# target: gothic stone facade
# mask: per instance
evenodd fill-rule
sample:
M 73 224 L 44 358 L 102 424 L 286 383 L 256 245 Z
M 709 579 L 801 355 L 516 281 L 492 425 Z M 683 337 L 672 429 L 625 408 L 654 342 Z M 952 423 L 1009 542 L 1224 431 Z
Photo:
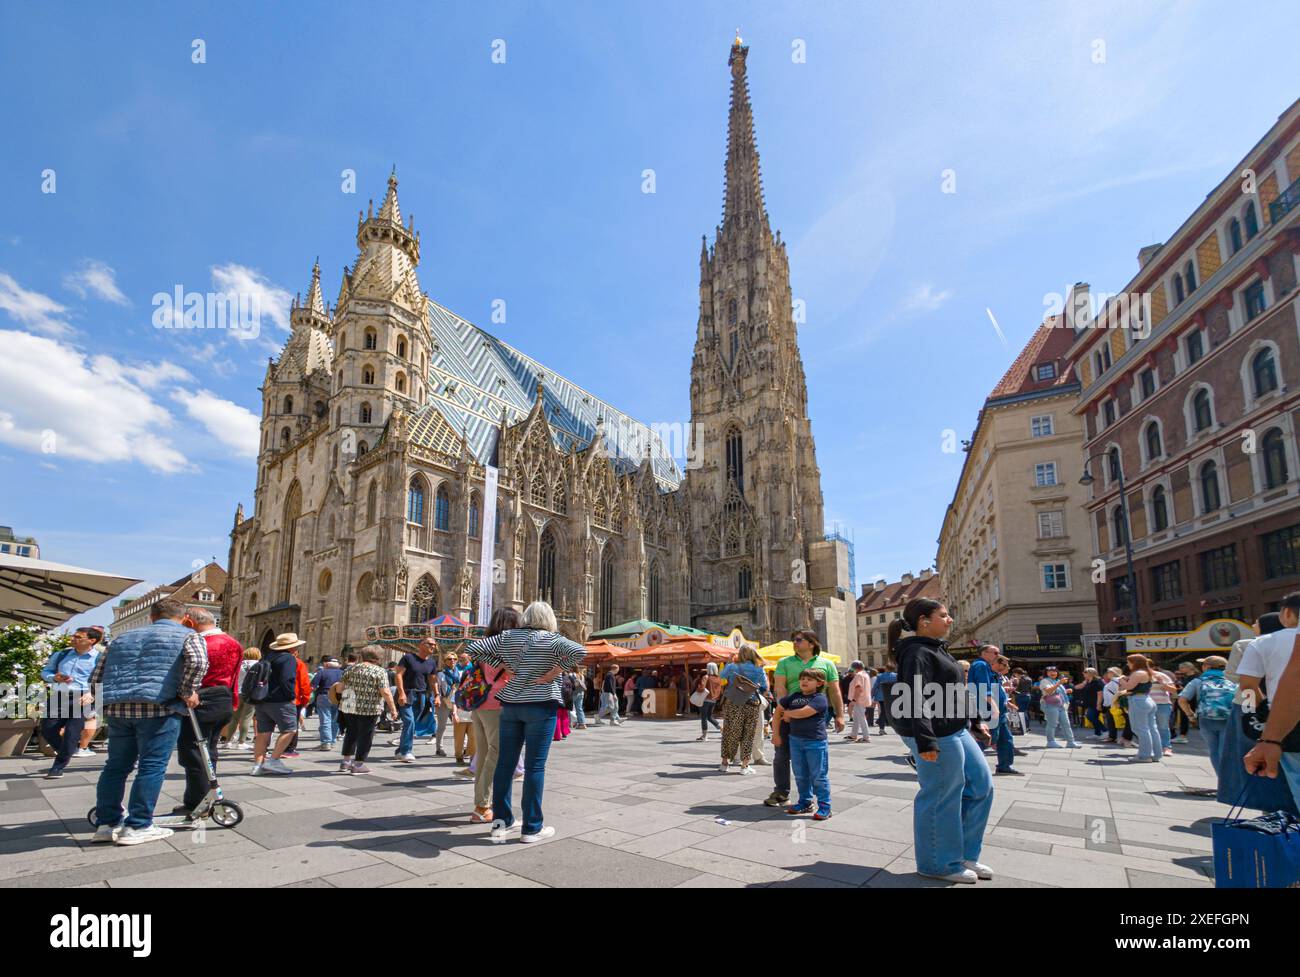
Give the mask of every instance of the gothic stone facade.
M 235 514 L 226 598 L 227 630 L 248 645 L 284 630 L 297 631 L 317 653 L 360 645 L 369 625 L 421 622 L 444 612 L 476 619 L 487 464 L 500 472 L 493 552 L 493 604 L 521 607 L 539 597 L 553 603 L 565 634 L 580 640 L 601 628 L 638 616 L 725 631 L 734 624 L 764 643 L 793 627 L 817 626 L 832 645 L 853 642 L 853 607 L 842 544 L 823 540 L 821 492 L 793 318 L 786 251 L 765 215 L 745 73 L 746 47 L 733 45 L 725 214 L 712 250 L 701 254 L 700 317 L 690 386 L 696 461 L 685 479 L 651 430 L 431 300 L 417 281 L 420 235 L 402 219 L 394 175 L 379 210 L 358 217 L 356 262 L 344 271 L 334 308 L 326 307 L 316 266 L 305 299 L 293 303 L 291 338 L 265 375 L 254 517 Z

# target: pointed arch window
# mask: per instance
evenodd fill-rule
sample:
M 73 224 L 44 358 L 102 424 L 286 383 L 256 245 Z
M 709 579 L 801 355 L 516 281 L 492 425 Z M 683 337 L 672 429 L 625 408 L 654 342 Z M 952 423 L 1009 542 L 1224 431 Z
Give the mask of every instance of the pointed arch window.
M 287 448 L 290 442 L 291 435 L 289 427 L 284 427 L 281 432 L 281 448 Z
M 553 531 L 548 527 L 543 534 L 539 545 L 537 580 L 538 599 L 554 605 L 555 601 L 556 567 L 557 546 Z
M 422 478 L 417 475 L 412 478 L 409 484 L 408 495 L 408 505 L 407 518 L 408 522 L 424 526 L 425 514 L 425 486 Z
M 364 424 L 368 424 L 372 422 L 372 406 L 367 402 L 363 402 L 360 407 L 360 423 Z
M 1278 379 L 1275 359 L 1271 348 L 1265 348 L 1254 356 L 1251 363 L 1251 369 L 1254 385 L 1254 391 L 1256 399 L 1278 389 Z
M 478 538 L 480 534 L 480 502 L 477 492 L 471 495 L 468 514 L 468 534 L 470 538 Z
M 288 414 L 292 414 L 294 401 L 292 395 L 287 395 L 284 399 L 284 404 L 283 413 Z
M 623 532 L 623 519 L 620 505 L 615 505 L 611 512 L 609 527 L 612 531 Z
M 336 349 L 340 351 L 346 349 L 346 331 L 340 331 Z
M 563 514 L 567 514 L 567 495 L 562 477 L 556 483 L 553 489 L 552 496 L 552 508 L 558 513 Z
M 739 493 L 744 495 L 743 446 L 743 436 L 738 428 L 732 427 L 727 434 L 725 444 L 727 480 L 735 484 Z
M 603 497 L 599 497 L 595 502 L 593 512 L 593 520 L 597 526 L 605 527 L 607 524 L 607 508 Z
M 734 364 L 738 355 L 739 341 L 740 337 L 738 331 L 734 330 L 730 332 L 729 341 L 729 354 L 731 363 Z
M 441 531 L 448 531 L 450 527 L 450 511 L 449 496 L 445 485 L 440 485 L 435 496 L 435 509 L 434 528 Z
M 1275 427 L 1264 436 L 1262 444 L 1262 454 L 1266 489 L 1273 489 L 1284 485 L 1289 479 L 1284 438 L 1281 430 Z
M 531 481 L 530 492 L 530 500 L 533 505 L 545 507 L 546 503 L 546 491 L 545 482 L 541 472 L 537 472 L 533 477 Z
M 1207 513 L 1217 511 L 1221 506 L 1221 500 L 1217 468 L 1217 464 L 1213 461 L 1207 461 L 1200 469 L 1199 480 L 1202 494 L 1203 512 Z
M 363 440 L 358 443 L 357 452 L 358 459 L 363 456 L 369 451 L 368 443 Z
M 600 625 L 601 629 L 612 627 L 617 623 L 615 619 L 615 598 L 616 576 L 615 558 L 608 549 L 603 556 L 601 570 L 600 619 Z
M 752 570 L 748 565 L 744 565 L 739 569 L 737 577 L 737 599 L 746 600 L 750 597 L 752 586 Z
M 661 596 L 661 581 L 659 567 L 657 561 L 650 568 L 647 589 L 648 615 L 651 620 L 662 621 Z
M 367 365 L 362 368 L 362 385 L 373 385 L 375 382 L 375 372 L 373 366 Z
M 364 350 L 377 350 L 377 334 L 374 329 L 366 328 L 364 335 Z
M 1159 424 L 1153 420 L 1145 428 L 1145 441 L 1148 461 L 1153 461 L 1163 456 L 1163 446 Z
M 1162 531 L 1168 528 L 1169 523 L 1167 498 L 1164 486 L 1158 486 L 1153 490 L 1151 502 L 1153 531 Z
M 733 298 L 728 302 L 727 319 L 728 326 L 736 326 L 738 319 L 738 307 L 737 300 Z
M 407 385 L 406 376 L 404 373 L 400 372 L 396 376 L 396 389 L 398 393 L 405 394 Z
M 437 585 L 429 575 L 425 574 L 417 582 L 411 593 L 409 603 L 409 622 L 413 624 L 423 623 L 437 617 L 439 612 L 439 594 Z
M 368 489 L 366 505 L 366 525 L 371 526 L 375 524 L 377 512 L 377 481 L 372 481 Z
M 397 342 L 397 357 L 405 359 L 407 355 L 407 343 L 405 337 L 399 336 Z

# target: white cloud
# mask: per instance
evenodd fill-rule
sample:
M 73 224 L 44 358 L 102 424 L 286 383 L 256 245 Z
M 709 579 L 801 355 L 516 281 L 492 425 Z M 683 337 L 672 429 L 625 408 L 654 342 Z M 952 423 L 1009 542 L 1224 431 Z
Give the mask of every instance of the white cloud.
M 135 366 L 126 366 L 107 356 L 102 355 L 94 357 L 93 368 L 103 376 L 115 379 L 127 379 L 151 391 L 166 381 L 188 381 L 193 379 L 190 373 L 178 365 L 165 361 L 154 364 L 146 364 Z
M 292 297 L 288 291 L 271 283 L 258 270 L 231 263 L 212 267 L 212 281 L 217 290 L 224 293 L 233 292 L 249 297 L 256 302 L 261 315 L 268 317 L 285 332 L 290 331 L 289 309 Z
M 925 283 L 912 290 L 903 301 L 900 311 L 904 314 L 922 314 L 932 312 L 937 310 L 946 303 L 953 293 L 948 289 L 938 291 L 929 283 Z
M 21 324 L 46 335 L 61 336 L 71 333 L 73 328 L 65 321 L 67 308 L 46 295 L 24 289 L 9 275 L 0 270 L 0 308 Z
M 103 262 L 87 258 L 79 271 L 64 276 L 64 285 L 84 299 L 90 293 L 106 301 L 123 306 L 129 306 L 130 302 L 116 284 L 114 269 Z
M 207 390 L 194 391 L 174 390 L 171 397 L 183 405 L 190 416 L 203 425 L 212 436 L 243 458 L 256 458 L 259 448 L 259 418 L 246 408 L 219 397 Z
M 194 470 L 187 458 L 169 441 L 168 432 L 175 424 L 170 412 L 151 398 L 139 379 L 175 375 L 169 364 L 146 364 L 129 368 L 106 356 L 88 357 L 71 346 L 53 339 L 15 330 L 0 331 L 0 441 L 33 453 L 98 462 L 139 462 L 155 472 L 172 473 Z

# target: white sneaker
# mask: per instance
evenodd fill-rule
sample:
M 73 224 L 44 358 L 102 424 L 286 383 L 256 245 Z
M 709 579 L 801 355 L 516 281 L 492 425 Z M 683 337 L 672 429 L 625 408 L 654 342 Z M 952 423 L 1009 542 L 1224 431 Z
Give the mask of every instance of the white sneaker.
M 116 841 L 122 830 L 122 826 L 100 825 L 97 828 L 92 838 L 92 843 L 107 843 Z
M 551 826 L 544 826 L 540 831 L 534 834 L 522 834 L 520 839 L 522 843 L 527 844 L 536 843 L 555 836 L 555 828 Z
M 963 867 L 968 870 L 975 872 L 978 879 L 985 880 L 991 880 L 994 876 L 993 870 L 988 866 L 975 861 L 963 861 Z
M 353 764 L 351 759 L 346 760 L 342 760 L 339 765 L 338 772 L 345 773 L 350 773 Z
M 98 754 L 92 749 L 87 748 L 85 749 L 80 749 L 73 755 L 80 758 L 93 757 Z
M 164 839 L 173 836 L 173 830 L 151 825 L 146 828 L 140 829 L 124 827 L 119 835 L 114 839 L 117 845 L 135 845 Z
M 260 763 L 255 763 L 251 769 L 250 774 L 252 776 L 259 776 L 263 774 L 264 768 L 264 764 Z
M 742 766 L 740 771 L 741 775 L 746 776 L 753 776 L 756 772 L 749 766 Z
M 725 774 L 729 772 L 729 765 L 726 763 L 720 763 L 719 768 L 720 772 Z
M 508 839 L 521 830 L 519 822 L 506 827 L 503 821 L 494 821 L 492 827 L 490 834 L 490 838 L 494 841 L 503 841 Z
M 406 753 L 399 756 L 400 761 L 406 763 L 411 763 L 415 762 L 416 758 L 413 753 Z
M 282 775 L 291 774 L 293 771 L 283 760 L 272 757 L 265 760 L 263 765 L 264 772 Z
M 977 873 L 969 869 L 964 869 L 960 872 L 951 874 L 935 874 L 920 872 L 916 873 L 921 877 L 937 879 L 951 883 L 971 884 L 975 884 L 978 879 Z

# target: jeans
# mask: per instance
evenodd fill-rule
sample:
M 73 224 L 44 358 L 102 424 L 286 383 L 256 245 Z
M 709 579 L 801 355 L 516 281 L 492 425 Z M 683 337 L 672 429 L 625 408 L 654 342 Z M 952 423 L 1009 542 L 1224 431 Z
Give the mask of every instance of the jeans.
M 1016 693 L 1016 699 L 1017 707 L 1025 718 L 1026 728 L 1028 727 L 1033 705 L 1033 696 L 1029 694 Z
M 993 800 L 993 784 L 981 750 L 967 729 L 937 739 L 938 759 L 932 762 L 921 758 L 914 737 L 902 737 L 915 759 L 920 790 L 914 802 L 914 852 L 918 871 L 925 874 L 946 875 L 963 871 L 962 861 L 978 861 L 982 848 L 983 836 Z
M 868 711 L 871 707 L 866 705 L 858 704 L 853 704 L 851 708 L 852 716 L 852 732 L 855 738 L 869 738 L 869 724 Z
M 616 694 L 610 693 L 602 692 L 600 698 L 600 705 L 597 716 L 597 722 L 608 717 L 611 722 L 617 722 L 619 718 L 618 698 Z
M 80 716 L 68 718 L 47 718 L 42 720 L 40 726 L 41 737 L 57 753 L 50 771 L 61 771 L 68 766 L 71 756 L 80 748 L 80 739 L 86 720 Z
M 1085 713 L 1088 720 L 1092 725 L 1094 737 L 1100 738 L 1105 734 L 1106 725 L 1099 711 L 1096 706 L 1089 706 Z
M 1219 773 L 1220 759 L 1223 738 L 1229 719 L 1220 719 L 1200 718 L 1199 727 L 1205 742 L 1213 768 L 1217 777 Z
M 584 708 L 585 689 L 580 688 L 575 688 L 573 696 L 573 724 L 579 726 L 585 726 L 586 722 Z
M 399 714 L 402 725 L 397 753 L 400 757 L 406 755 L 413 751 L 416 721 L 423 713 L 428 703 L 429 697 L 427 692 L 419 692 L 414 691 L 406 693 L 407 703 L 399 708 Z M 438 728 L 439 748 L 444 723 L 440 714 Z
M 1170 748 L 1172 738 L 1171 723 L 1171 718 L 1173 707 L 1172 703 L 1156 703 L 1157 712 L 1158 732 L 1162 750 Z
M 316 710 L 319 716 L 319 733 L 320 741 L 323 745 L 332 746 L 338 738 L 339 728 L 338 715 L 338 707 L 329 702 L 328 696 L 319 696 L 316 701 Z
M 721 731 L 721 727 L 713 717 L 713 713 L 716 706 L 716 701 L 707 700 L 701 705 L 700 712 L 700 722 L 702 734 L 707 734 L 709 724 L 713 724 L 714 729 Z
M 522 750 L 524 756 L 524 779 L 522 796 L 523 834 L 536 834 L 543 826 L 542 801 L 545 777 L 545 767 L 557 720 L 557 710 L 554 701 L 528 704 L 502 704 L 499 726 L 499 755 L 493 779 L 493 809 L 495 819 L 509 826 L 513 824 L 512 791 L 515 766 Z
M 826 739 L 814 739 L 791 735 L 789 748 L 798 790 L 797 806 L 803 808 L 811 805 L 816 794 L 818 814 L 828 815 L 831 811 L 830 787 L 829 782 L 828 744 Z
M 108 718 L 109 744 L 108 759 L 97 782 L 96 818 L 98 824 L 115 826 L 123 822 L 122 805 L 127 779 L 133 765 L 138 764 L 124 821 L 127 827 L 139 829 L 150 826 L 167 767 L 181 728 L 182 717 L 176 713 L 163 717 L 142 719 Z
M 1044 704 L 1043 709 L 1045 716 L 1045 729 L 1048 747 L 1055 745 L 1054 732 L 1059 728 L 1067 744 L 1072 747 L 1077 745 L 1074 740 L 1072 728 L 1070 724 L 1067 706 Z
M 997 770 L 1002 771 L 1012 770 L 1014 761 L 1014 740 L 1005 716 L 993 731 L 993 739 L 997 754 Z
M 1297 807 L 1300 807 L 1300 753 L 1287 753 L 1283 752 L 1280 763 L 1281 771 L 1289 785 Z
M 1139 746 L 1138 759 L 1160 759 L 1161 755 L 1159 725 L 1156 705 L 1147 694 L 1131 694 L 1129 698 L 1129 721 Z
M 779 733 L 782 743 L 774 746 L 773 767 L 774 792 L 788 797 L 791 785 L 791 763 L 790 742 L 791 738 L 788 722 L 781 722 Z

